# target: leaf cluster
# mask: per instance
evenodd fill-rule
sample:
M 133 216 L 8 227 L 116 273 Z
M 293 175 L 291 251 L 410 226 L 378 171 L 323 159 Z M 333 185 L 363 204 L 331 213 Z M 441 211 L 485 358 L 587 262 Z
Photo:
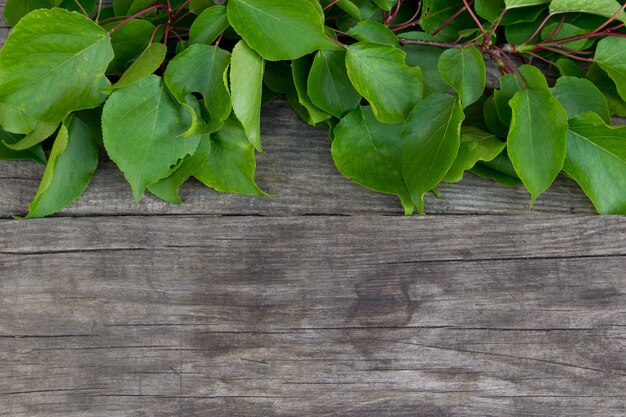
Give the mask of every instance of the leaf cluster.
M 283 95 L 305 122 L 329 129 L 334 162 L 341 174 L 374 191 L 398 195 L 406 215 L 424 211 L 424 196 L 443 183 L 459 182 L 468 171 L 508 186 L 524 185 L 529 192 L 531 206 L 562 172 L 579 183 L 600 214 L 626 214 L 626 127 L 612 125 L 612 116 L 626 116 L 626 3 L 618 0 L 231 0 L 113 0 L 111 5 L 98 0 L 7 0 L 4 16 L 14 28 L 0 52 L 0 158 L 32 160 L 45 164 L 45 172 L 27 217 L 43 217 L 64 209 L 83 193 L 95 172 L 103 149 L 124 174 L 138 202 L 147 191 L 171 203 L 180 204 L 179 187 L 192 177 L 218 191 L 267 196 L 255 183 L 255 153 L 262 152 L 261 105 Z

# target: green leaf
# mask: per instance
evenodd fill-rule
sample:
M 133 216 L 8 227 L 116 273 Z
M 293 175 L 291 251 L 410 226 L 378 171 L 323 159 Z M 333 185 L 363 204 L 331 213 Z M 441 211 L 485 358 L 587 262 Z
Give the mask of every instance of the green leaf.
M 525 22 L 517 24 L 505 25 L 504 28 L 504 37 L 509 44 L 516 45 L 531 44 L 529 45 L 535 44 L 541 40 L 540 36 L 536 36 L 531 39 L 530 38 L 543 21 L 543 18 L 538 21 L 532 22 Z M 524 9 L 512 9 L 520 11 Z
M 152 5 L 155 4 L 155 0 L 134 0 L 128 9 L 125 14 L 128 15 L 133 15 L 138 12 L 139 12 Z
M 204 184 L 218 191 L 254 195 L 268 195 L 257 186 L 254 179 L 256 164 L 254 148 L 248 140 L 245 132 L 239 121 L 233 117 L 227 120 L 222 128 L 212 136 L 211 152 L 207 161 L 193 175 Z
M 230 74 L 230 82 L 232 97 L 232 105 L 235 114 L 242 124 L 249 141 L 260 153 L 262 149 L 260 134 L 260 118 L 262 91 L 264 68 L 264 62 L 263 58 L 247 45 L 246 41 L 242 40 L 234 47 L 232 54 L 232 60 Z
M 322 50 L 317 53 L 314 59 L 310 72 L 308 80 L 308 94 L 314 105 L 336 117 L 340 118 L 357 107 L 361 100 L 361 96 L 353 87 L 348 76 L 345 61 L 346 54 L 345 51 L 336 51 Z
M 77 12 L 82 13 L 81 7 L 78 6 L 77 1 L 87 13 L 87 14 L 91 15 L 96 9 L 96 0 L 62 0 L 59 6 L 60 7 L 68 10 Z
M 255 50 L 264 58 L 271 61 L 296 59 L 319 49 L 333 49 L 337 46 L 324 34 L 324 20 L 314 5 L 307 0 L 291 0 L 287 2 L 277 2 L 273 0 L 230 0 L 227 5 L 228 17 L 231 25 L 243 38 L 250 47 Z
M 531 207 L 539 195 L 548 189 L 562 168 L 565 159 L 566 147 L 567 122 L 568 118 L 567 114 L 556 98 L 549 92 L 542 90 L 524 90 L 516 92 L 510 103 L 512 110 L 512 120 L 508 140 L 508 149 L 511 160 L 516 171 L 531 195 Z
M 410 191 L 405 183 L 402 168 L 402 145 L 401 136 L 403 124 L 384 124 L 378 121 L 369 107 L 360 107 L 345 116 L 333 130 L 332 154 L 334 162 L 342 175 L 363 186 L 379 192 L 396 195 L 400 198 L 406 214 L 411 215 L 414 209 Z
M 360 41 L 384 44 L 394 46 L 398 46 L 398 39 L 394 33 L 386 26 L 378 22 L 370 20 L 362 21 L 347 32 L 348 35 Z
M 157 29 L 148 21 L 136 19 L 127 23 L 111 34 L 111 42 L 114 53 L 114 57 L 107 69 L 107 74 L 122 74 L 131 64 L 148 46 L 153 33 L 156 29 L 157 31 L 153 41 L 158 42 L 161 37 L 162 29 Z M 112 22 L 111 28 L 115 26 L 117 22 Z
M 155 0 L 113 0 L 113 9 L 116 16 L 120 16 L 131 15 L 144 9 L 158 2 Z M 171 2 L 174 10 L 176 9 L 178 5 L 183 2 L 179 0 L 174 0 Z
M 358 21 L 362 20 L 361 10 L 359 8 L 356 4 L 349 0 L 339 0 L 336 4 L 337 7 L 341 9 L 345 12 L 350 16 Z
M 312 62 L 309 56 L 292 61 L 292 71 L 293 79 L 296 90 L 299 104 L 303 106 L 307 113 L 308 117 L 306 120 L 310 125 L 316 125 L 321 122 L 330 118 L 330 114 L 325 112 L 312 103 L 308 93 L 307 82 Z
M 271 90 L 277 93 L 284 94 L 297 94 L 293 80 L 293 77 L 291 65 L 285 62 L 266 62 L 264 76 L 263 80 L 265 85 Z
M 230 85 L 232 94 L 233 110 L 238 118 L 241 122 L 250 142 L 259 152 L 263 151 L 261 144 L 261 101 L 263 89 L 263 76 L 265 65 L 263 58 L 247 45 L 243 39 L 236 44 L 233 50 L 232 62 L 230 70 Z
M 555 63 L 558 69 L 561 76 L 572 76 L 580 78 L 584 78 L 584 74 L 582 70 L 574 60 L 566 58 L 559 58 Z
M 425 96 L 438 92 L 448 92 L 449 86 L 444 82 L 438 69 L 438 61 L 445 49 L 441 48 L 424 46 L 411 44 L 406 44 L 401 49 L 407 54 L 406 61 L 408 65 L 420 67 L 423 73 L 424 95 Z M 436 40 L 436 38 L 422 32 L 411 32 L 407 33 L 403 33 L 401 37 L 406 38 L 422 40 Z
M 191 12 L 197 15 L 199 15 L 207 9 L 214 6 L 215 4 L 213 0 L 191 0 L 189 4 L 189 8 Z
M 469 170 L 475 166 L 478 161 L 491 161 L 501 153 L 506 146 L 506 142 L 489 133 L 474 127 L 464 127 L 461 131 L 459 151 L 454 162 L 446 174 L 442 181 L 450 183 L 461 181 L 464 175 L 464 171 Z
M 116 16 L 122 16 L 127 15 L 128 11 L 132 5 L 133 1 L 135 0 L 112 0 L 112 7 Z
M 463 113 L 457 98 L 443 94 L 436 94 L 428 97 L 419 103 L 412 112 L 406 124 L 384 124 L 378 121 L 369 107 L 362 107 L 350 113 L 340 121 L 333 131 L 332 155 L 337 167 L 342 174 L 357 183 L 380 192 L 396 195 L 400 197 L 406 215 L 412 214 L 416 204 L 423 213 L 423 195 L 435 187 L 444 176 L 454 160 L 459 148 L 459 137 L 460 125 L 463 119 Z
M 129 85 L 150 75 L 159 68 L 165 59 L 167 48 L 164 44 L 158 43 L 152 43 L 146 49 L 131 65 L 124 73 L 118 81 L 118 82 L 111 87 L 113 89 L 118 89 Z
M 626 38 L 612 37 L 606 37 L 599 42 L 597 48 L 595 56 L 595 61 L 610 77 L 614 81 L 618 91 L 623 100 L 626 100 Z
M 27 134 L 33 131 L 37 126 L 39 122 L 36 120 L 28 116 L 22 111 L 12 106 L 0 102 L 0 127 L 7 131 L 18 134 Z
M 0 159 L 9 160 L 32 160 L 45 165 L 47 162 L 41 143 L 35 146 L 26 150 L 16 151 L 6 146 L 6 145 L 18 143 L 22 139 L 22 135 L 14 134 L 0 129 Z
M 514 187 L 524 185 L 516 173 L 505 149 L 491 161 L 479 161 L 469 172 L 482 177 L 491 179 L 502 185 L 509 187 Z
M 552 91 L 553 94 L 561 104 L 568 114 L 570 119 L 587 112 L 593 112 L 597 114 L 607 123 L 611 123 L 611 116 L 606 98 L 602 93 L 594 84 L 587 80 L 581 78 L 571 77 L 560 77 Z
M 165 82 L 172 93 L 180 103 L 188 103 L 194 100 L 193 93 L 198 93 L 203 96 L 204 106 L 208 114 L 208 119 L 202 131 L 206 133 L 214 132 L 218 130 L 231 112 L 232 107 L 231 98 L 225 78 L 231 59 L 230 53 L 215 46 L 194 44 L 171 60 L 165 72 Z
M 526 88 L 534 90 L 549 92 L 550 90 L 545 77 L 538 68 L 528 65 L 524 65 L 518 68 L 519 73 L 503 75 L 500 79 L 500 89 L 495 91 L 494 95 L 497 112 L 500 118 L 505 125 L 510 125 L 512 113 L 509 104 L 510 101 L 517 92 L 522 91 Z
M 550 37 L 555 41 L 585 34 L 589 31 L 572 24 L 568 23 L 555 22 L 545 26 L 541 33 L 541 38 L 546 39 Z M 577 50 L 582 50 L 586 48 L 593 39 L 579 39 L 581 40 L 563 43 L 566 48 Z
M 438 0 L 424 0 L 422 9 L 423 11 L 419 22 L 424 31 L 431 34 L 438 30 L 446 23 L 445 27 L 437 35 L 440 41 L 453 41 L 458 37 L 460 32 L 466 29 L 475 29 L 476 25 L 468 13 L 463 13 L 459 15 L 451 21 L 447 23 L 460 9 L 463 5 L 462 1 Z
M 57 212 L 68 206 L 83 193 L 95 172 L 98 162 L 98 146 L 95 134 L 88 125 L 75 116 L 69 116 L 63 123 L 56 138 L 38 190 L 33 200 L 29 206 L 29 212 L 27 218 L 40 218 Z
M 516 25 L 520 23 L 529 23 L 530 26 L 537 24 L 536 28 L 547 14 L 547 4 L 537 4 L 539 5 L 513 9 L 507 9 L 507 13 L 502 17 L 501 25 L 507 26 L 508 25 Z
M 315 9 L 317 14 L 320 18 L 324 19 L 325 15 L 325 13 L 322 6 L 319 1 L 320 0 L 307 0 L 310 4 L 314 6 Z
M 456 158 L 460 145 L 460 130 L 464 117 L 463 111 L 458 98 L 446 94 L 438 93 L 427 97 L 418 104 L 411 113 L 402 130 L 403 146 L 402 162 L 403 166 L 402 172 L 406 183 L 411 192 L 412 199 L 421 214 L 424 210 L 424 195 L 432 189 L 443 179 Z
M 462 49 L 449 49 L 444 52 L 439 59 L 438 68 L 442 78 L 445 82 L 457 91 L 464 108 L 475 102 L 482 96 L 486 83 L 486 68 L 484 60 L 481 53 L 474 47 L 470 46 Z
M 386 11 L 390 11 L 392 7 L 396 6 L 397 0 L 372 0 L 373 3 L 382 9 Z
M 103 138 L 105 147 L 110 157 L 118 166 L 131 186 L 136 200 L 140 200 L 146 187 L 172 174 L 181 159 L 194 153 L 199 143 L 199 138 L 180 138 L 181 134 L 189 129 L 192 121 L 188 110 L 180 105 L 171 95 L 160 78 L 152 75 L 124 88 L 115 91 L 105 104 L 102 118 Z
M 39 9 L 49 9 L 59 5 L 62 0 L 7 0 L 3 10 L 3 14 L 6 21 L 13 27 L 25 16 L 32 11 Z
M 477 15 L 483 18 L 492 22 L 496 22 L 505 6 L 504 0 L 476 0 L 474 3 L 474 8 Z
M 113 56 L 110 40 L 106 32 L 96 24 L 80 14 L 60 9 L 45 10 L 41 9 L 33 12 L 23 18 L 15 28 L 0 51 L 0 102 L 20 110 L 30 117 L 45 123 L 58 123 L 72 111 L 96 107 L 102 103 L 107 96 L 99 90 L 108 88 L 110 84 L 104 73 Z
M 227 15 L 226 7 L 221 5 L 217 5 L 208 8 L 202 12 L 202 14 L 195 20 L 190 29 L 189 36 L 190 43 L 208 44 L 212 44 L 222 32 L 228 28 L 229 26 Z
M 348 47 L 346 58 L 347 71 L 350 79 L 356 90 L 369 101 L 376 118 L 382 122 L 389 123 L 403 122 L 423 95 L 423 79 L 420 67 L 409 67 L 405 62 L 406 54 L 399 49 L 391 46 L 364 42 L 359 42 Z
M 626 117 L 626 101 L 621 97 L 613 80 L 597 63 L 593 63 L 590 67 L 586 75 L 587 78 L 597 87 L 601 90 L 608 102 L 611 113 L 621 117 Z
M 621 8 L 621 4 L 616 0 L 578 0 L 574 1 L 570 0 L 552 0 L 550 3 L 550 14 L 567 13 L 572 13 L 570 12 L 592 14 L 602 16 L 609 18 L 613 16 Z M 615 18 L 616 20 L 626 22 L 626 13 L 623 12 Z
M 483 118 L 486 125 L 489 131 L 495 135 L 500 138 L 505 138 L 508 136 L 509 126 L 505 125 L 500 118 L 498 114 L 494 96 L 489 96 L 485 101 L 483 105 Z
M 534 6 L 549 3 L 552 1 L 550 0 L 505 0 L 505 4 L 507 9 L 511 9 L 523 7 Z M 579 1 L 581 0 L 576 0 Z
M 182 204 L 179 194 L 179 187 L 192 176 L 207 162 L 211 148 L 211 141 L 209 135 L 204 135 L 200 140 L 197 150 L 191 155 L 186 156 L 174 172 L 169 176 L 147 187 L 150 192 L 160 198 L 173 204 Z
M 626 127 L 614 127 L 608 126 L 596 115 L 590 113 L 572 121 L 567 138 L 567 157 L 563 168 L 566 173 L 579 183 L 600 214 L 626 214 Z
M 13 150 L 18 151 L 25 150 L 31 148 L 47 139 L 54 134 L 58 127 L 58 124 L 51 124 L 39 123 L 35 129 L 23 138 L 18 142 L 14 143 L 5 143 L 4 145 L 9 148 Z

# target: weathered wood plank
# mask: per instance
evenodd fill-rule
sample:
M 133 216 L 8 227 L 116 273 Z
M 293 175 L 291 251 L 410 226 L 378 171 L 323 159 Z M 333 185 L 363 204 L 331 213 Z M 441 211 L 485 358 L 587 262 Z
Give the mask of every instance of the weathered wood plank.
M 0 0 L 0 47 L 4 44 L 5 40 L 9 33 L 8 24 L 5 19 L 4 16 L 4 12 L 3 14 L 5 3 L 6 5 L 6 0 Z
M 265 218 L 200 216 L 196 217 L 130 217 L 0 222 L 0 416 L 203 416 L 208 415 L 475 416 L 623 416 L 626 406 L 626 219 L 617 217 L 432 217 L 408 219 L 385 217 L 349 217 Z
M 121 175 L 106 161 L 88 193 L 62 215 L 69 216 L 134 215 L 130 217 L 61 218 L 26 222 L 0 221 L 0 416 L 256 416 L 260 415 L 423 416 L 622 416 L 626 414 L 626 219 L 615 217 L 494 216 L 401 218 L 385 216 L 256 218 L 239 215 L 366 214 L 399 214 L 396 198 L 369 192 L 342 178 L 333 167 L 325 132 L 305 126 L 280 101 L 264 110 L 264 130 L 267 153 L 259 157 L 259 181 L 268 191 L 282 193 L 280 198 L 264 199 L 216 194 L 194 183 L 184 190 L 188 204 L 177 208 L 150 198 L 136 207 Z M 443 187 L 443 201 L 429 200 L 431 213 L 528 213 L 526 192 L 506 189 L 470 176 L 462 184 Z M 33 164 L 2 162 L 0 166 L 0 217 L 23 213 L 43 171 Z M 574 183 L 562 178 L 531 213 L 593 213 L 593 209 Z M 147 214 L 210 214 L 206 216 L 143 217 Z M 0 22 L 0 45 L 5 30 Z

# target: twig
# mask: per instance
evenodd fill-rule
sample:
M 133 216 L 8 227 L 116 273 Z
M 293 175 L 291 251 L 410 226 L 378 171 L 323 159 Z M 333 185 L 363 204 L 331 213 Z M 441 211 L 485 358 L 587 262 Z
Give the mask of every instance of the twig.
M 73 0 L 80 9 L 84 15 L 84 16 L 88 18 L 90 17 L 89 15 L 82 5 L 79 1 L 80 0 Z
M 468 12 L 471 16 L 478 26 L 478 27 L 483 35 L 485 44 L 488 43 L 488 39 L 487 34 L 482 24 L 471 8 L 470 3 L 468 3 L 468 0 L 463 0 L 463 2 Z
M 550 14 L 542 21 L 542 22 L 528 39 L 521 44 L 525 45 L 527 44 L 531 41 L 538 35 L 545 26 L 548 21 L 554 15 Z
M 99 23 L 99 20 L 102 8 L 103 0 L 99 0 L 98 8 L 97 13 L 95 20 L 96 23 Z
M 147 8 L 132 15 L 125 19 L 113 28 L 108 32 L 109 34 L 110 35 L 130 21 L 143 15 L 154 10 L 163 9 L 164 9 L 168 6 L 162 4 L 158 4 Z
M 414 45 L 426 46 L 442 48 L 449 48 L 460 49 L 464 47 L 458 44 L 453 43 L 443 42 L 424 40 L 420 40 L 403 38 L 399 38 L 401 45 L 413 44 Z

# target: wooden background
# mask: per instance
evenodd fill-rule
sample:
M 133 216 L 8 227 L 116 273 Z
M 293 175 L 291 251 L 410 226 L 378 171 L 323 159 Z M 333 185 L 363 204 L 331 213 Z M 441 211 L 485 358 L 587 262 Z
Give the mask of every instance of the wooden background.
M 521 189 L 507 189 L 470 175 L 458 185 L 442 186 L 442 200 L 428 198 L 428 216 L 404 218 L 397 199 L 366 190 L 341 177 L 333 167 L 326 133 L 301 123 L 282 101 L 265 107 L 263 118 L 265 154 L 259 156 L 259 184 L 280 197 L 264 198 L 219 194 L 194 183 L 184 187 L 185 205 L 174 207 L 150 197 L 137 206 L 123 177 L 110 162 L 104 162 L 86 195 L 55 218 L 18 222 L 10 216 L 23 214 L 38 185 L 43 168 L 26 162 L 0 162 L 0 416 L 127 417 L 182 416 L 626 416 L 626 217 L 595 217 L 592 207 L 573 181 L 561 177 L 529 212 L 527 193 Z M 8 31 L 0 28 L 0 40 Z

